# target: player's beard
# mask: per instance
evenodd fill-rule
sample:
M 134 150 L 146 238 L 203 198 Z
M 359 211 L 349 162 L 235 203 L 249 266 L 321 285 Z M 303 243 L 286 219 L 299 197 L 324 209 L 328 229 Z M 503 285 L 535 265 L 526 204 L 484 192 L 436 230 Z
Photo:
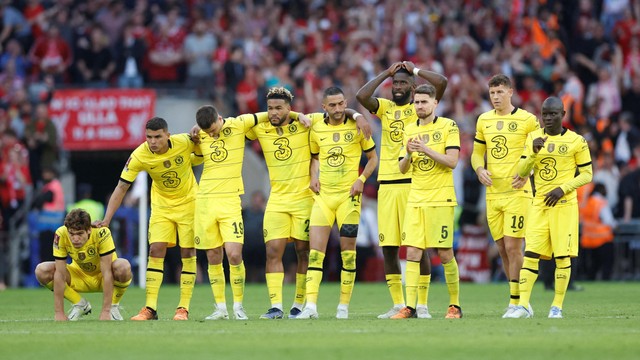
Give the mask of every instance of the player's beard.
M 288 117 L 288 115 L 282 117 L 280 118 L 276 118 L 280 121 L 275 122 L 270 119 L 271 124 L 274 126 L 279 127 L 277 126 L 282 126 L 287 119 Z
M 392 93 L 392 97 L 394 102 L 397 103 L 402 103 L 400 104 L 408 103 L 410 98 L 411 94 L 410 92 L 405 92 L 403 95 L 399 96 L 398 96 L 394 93 Z

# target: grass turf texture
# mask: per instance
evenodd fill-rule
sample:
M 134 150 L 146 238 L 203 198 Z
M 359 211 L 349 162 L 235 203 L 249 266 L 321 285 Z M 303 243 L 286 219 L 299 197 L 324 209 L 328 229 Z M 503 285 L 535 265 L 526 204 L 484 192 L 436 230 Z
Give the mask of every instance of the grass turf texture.
M 640 283 L 585 283 L 585 291 L 568 293 L 565 303 L 564 319 L 546 319 L 553 294 L 537 284 L 532 298 L 535 315 L 534 319 L 501 319 L 508 297 L 508 284 L 461 284 L 461 297 L 464 316 L 462 320 L 444 320 L 448 298 L 445 284 L 431 284 L 429 306 L 433 319 L 380 320 L 375 317 L 391 306 L 386 284 L 356 283 L 348 320 L 336 320 L 335 315 L 340 286 L 335 283 L 321 284 L 319 303 L 320 320 L 261 320 L 257 318 L 269 308 L 266 284 L 247 284 L 244 305 L 250 321 L 202 321 L 213 309 L 212 293 L 207 285 L 198 285 L 194 291 L 189 322 L 171 321 L 179 296 L 179 289 L 174 286 L 162 286 L 159 299 L 159 321 L 141 322 L 101 322 L 97 320 L 101 305 L 101 294 L 85 294 L 93 307 L 93 312 L 79 321 L 62 323 L 53 321 L 53 295 L 46 289 L 11 289 L 0 293 L 0 358 L 5 359 L 199 359 L 203 358 L 216 359 L 407 359 L 414 357 L 453 359 L 540 359 L 548 356 L 557 359 L 638 359 L 640 347 Z M 144 305 L 144 290 L 132 287 L 125 295 L 122 303 L 125 320 L 136 313 Z M 293 295 L 293 286 L 284 286 L 285 315 Z M 231 315 L 231 291 L 227 285 L 228 307 Z M 71 305 L 65 301 L 67 311 Z

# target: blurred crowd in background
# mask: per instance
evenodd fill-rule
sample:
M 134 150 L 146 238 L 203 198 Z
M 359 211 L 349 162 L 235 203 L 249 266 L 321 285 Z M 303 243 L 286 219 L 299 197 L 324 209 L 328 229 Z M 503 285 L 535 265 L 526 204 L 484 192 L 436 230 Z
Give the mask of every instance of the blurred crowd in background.
M 24 203 L 25 189 L 35 187 L 37 195 L 52 179 L 46 172 L 66 171 L 60 165 L 58 130 L 48 117 L 47 103 L 56 88 L 148 87 L 209 100 L 227 116 L 266 110 L 266 91 L 273 86 L 285 86 L 295 95 L 292 109 L 303 112 L 321 111 L 322 89 L 335 85 L 343 88 L 351 106 L 363 111 L 356 103 L 355 94 L 359 88 L 394 62 L 408 60 L 420 67 L 444 74 L 450 82 L 436 112 L 456 120 L 461 130 L 462 150 L 456 176 L 460 191 L 457 198 L 463 210 L 461 222 L 482 223 L 481 188 L 468 164 L 478 115 L 491 109 L 487 91 L 488 78 L 500 72 L 509 75 L 515 84 L 513 104 L 539 116 L 542 100 L 552 95 L 562 98 L 567 112 L 563 124 L 583 135 L 589 143 L 594 161 L 594 183 L 603 183 L 608 204 L 616 218 L 626 221 L 640 217 L 640 0 L 306 0 L 0 0 L 0 184 L 1 221 L 4 231 L 13 213 Z M 377 95 L 390 98 L 390 81 L 382 85 Z M 373 176 L 365 192 L 373 199 L 377 193 Z

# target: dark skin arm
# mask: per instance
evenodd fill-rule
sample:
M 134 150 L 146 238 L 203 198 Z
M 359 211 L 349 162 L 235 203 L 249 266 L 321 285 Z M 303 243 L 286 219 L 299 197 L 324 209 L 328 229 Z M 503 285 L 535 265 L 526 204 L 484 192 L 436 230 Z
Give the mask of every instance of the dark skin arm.
M 359 89 L 356 95 L 358 102 L 371 112 L 376 112 L 379 106 L 378 101 L 373 95 L 375 91 L 382 83 L 386 78 L 391 77 L 403 66 L 403 62 L 396 62 L 391 65 L 388 69 L 382 72 L 377 76 L 364 85 L 361 89 Z
M 442 98 L 446 89 L 448 82 L 447 78 L 442 75 L 428 70 L 420 69 L 417 75 L 426 80 L 436 88 L 436 100 L 440 101 Z M 412 73 L 415 68 L 415 64 L 409 61 L 404 61 L 402 66 Z

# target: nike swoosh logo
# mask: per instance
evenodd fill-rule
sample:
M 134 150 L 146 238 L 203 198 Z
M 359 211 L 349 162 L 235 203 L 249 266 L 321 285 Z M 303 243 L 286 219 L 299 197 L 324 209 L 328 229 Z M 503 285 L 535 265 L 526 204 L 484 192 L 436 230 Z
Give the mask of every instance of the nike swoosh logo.
M 154 169 L 158 166 L 153 166 L 155 167 L 150 167 L 150 169 Z
M 447 240 L 440 240 L 437 242 L 442 243 L 446 241 Z
M 322 141 L 326 140 L 326 136 L 325 138 L 320 138 L 320 141 Z
M 492 125 L 489 125 L 484 128 L 488 128 L 487 129 L 492 127 Z

